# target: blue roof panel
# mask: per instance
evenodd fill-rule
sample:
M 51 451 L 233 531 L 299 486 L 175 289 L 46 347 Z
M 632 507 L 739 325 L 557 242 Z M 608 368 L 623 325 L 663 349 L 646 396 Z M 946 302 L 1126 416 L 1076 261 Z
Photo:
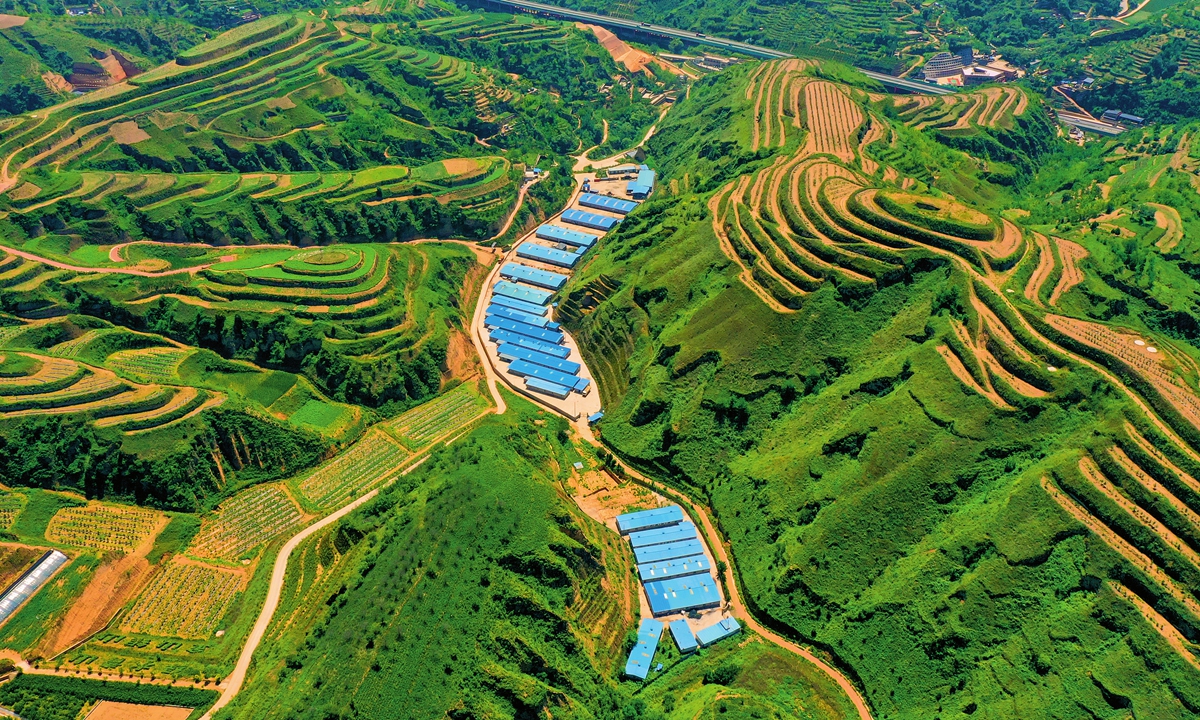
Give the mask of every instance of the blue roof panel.
M 487 306 L 485 311 L 486 315 L 506 318 L 514 321 L 541 328 L 550 329 L 548 326 L 551 321 L 544 317 L 540 317 L 494 304 Z
M 543 317 L 549 313 L 549 307 L 533 303 L 494 293 L 490 299 L 491 304 L 530 314 L 531 315 Z
M 620 534 L 660 527 L 680 522 L 684 520 L 682 509 L 676 504 L 663 507 L 618 515 L 615 519 L 618 530 Z
M 547 304 L 553 295 L 551 291 L 526 286 L 506 281 L 499 281 L 493 287 L 493 293 L 536 304 L 543 305 Z
M 500 271 L 501 276 L 511 280 L 523 282 L 553 290 L 559 290 L 566 282 L 569 276 L 550 272 L 512 262 L 504 264 Z
M 526 377 L 525 380 L 526 387 L 531 390 L 545 394 L 561 399 L 565 399 L 571 393 L 571 388 L 534 377 Z
M 517 248 L 516 253 L 518 257 L 554 265 L 566 268 L 573 268 L 581 257 L 580 253 L 570 252 L 527 241 L 520 244 Z
M 638 204 L 628 200 L 592 193 L 583 193 L 579 198 L 579 204 L 583 206 L 618 213 L 623 215 L 632 211 L 637 208 Z
M 652 666 L 653 658 L 663 630 L 663 622 L 644 618 L 639 624 L 638 641 L 631 651 L 625 667 L 625 675 L 641 680 L 645 680 Z
M 581 392 L 590 384 L 590 380 L 557 370 L 538 365 L 522 359 L 515 359 L 509 363 L 509 372 L 521 377 L 530 376 L 568 387 Z
M 541 366 L 557 370 L 573 375 L 577 375 L 581 367 L 579 363 L 545 354 L 510 344 L 501 344 L 498 349 L 498 353 L 501 359 L 509 361 L 517 359 L 525 360 Z
M 489 338 L 498 344 L 505 343 L 512 344 L 559 358 L 567 358 L 570 354 L 570 349 L 563 346 L 544 342 L 509 331 L 496 328 L 489 331 Z
M 724 619 L 713 625 L 703 628 L 696 633 L 696 638 L 701 646 L 707 646 L 739 632 L 741 628 L 736 619 L 730 617 Z
M 659 615 L 717 606 L 720 604 L 720 595 L 715 581 L 711 574 L 706 573 L 645 583 L 644 589 L 653 614 Z
M 600 230 L 608 231 L 619 222 L 617 219 L 583 211 L 576 209 L 568 209 L 562 213 L 561 218 L 564 222 Z
M 688 653 L 698 649 L 698 644 L 686 620 L 682 619 L 678 619 L 670 622 L 669 627 L 673 637 L 678 647 L 682 653 Z
M 655 562 L 700 554 L 704 552 L 703 546 L 698 539 L 690 539 L 681 541 L 657 545 L 646 546 L 634 549 L 635 559 L 638 564 Z
M 686 557 L 638 565 L 639 576 L 642 582 L 646 582 L 690 575 L 711 571 L 712 567 L 707 557 L 702 554 Z
M 518 322 L 502 317 L 489 315 L 485 317 L 485 327 L 492 329 L 501 329 L 540 341 L 560 345 L 564 342 L 564 336 L 560 331 L 548 330 Z
M 599 240 L 598 236 L 591 234 L 567 229 L 557 225 L 545 224 L 539 227 L 535 233 L 537 237 L 544 239 L 585 248 L 589 248 Z
M 634 532 L 628 535 L 633 548 L 677 542 L 683 540 L 698 538 L 695 526 L 689 520 L 666 527 Z

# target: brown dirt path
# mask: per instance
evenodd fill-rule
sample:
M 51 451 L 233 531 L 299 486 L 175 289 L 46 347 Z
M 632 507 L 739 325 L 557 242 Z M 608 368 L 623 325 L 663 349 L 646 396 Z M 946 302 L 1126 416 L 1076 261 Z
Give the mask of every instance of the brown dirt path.
M 1124 429 L 1128 436 L 1144 451 L 1163 467 L 1176 476 L 1185 485 L 1194 492 L 1200 494 L 1200 481 L 1181 469 L 1152 444 L 1130 423 L 1126 421 Z
M 1191 562 L 1195 567 L 1200 568 L 1200 555 L 1160 521 L 1123 494 L 1103 472 L 1091 457 L 1086 455 L 1079 460 L 1079 468 L 1084 477 L 1090 482 L 1111 501 Z
M 1178 602 L 1185 607 L 1196 617 L 1200 617 L 1200 605 L 1190 593 L 1181 587 L 1148 557 L 1068 496 L 1045 476 L 1041 479 L 1041 486 L 1052 499 L 1069 515 L 1085 526 L 1106 545 L 1163 588 Z
M 125 602 L 139 591 L 150 577 L 152 568 L 146 557 L 152 548 L 155 540 L 169 522 L 169 517 L 162 516 L 153 531 L 147 535 L 131 553 L 107 561 L 99 567 L 77 600 L 71 604 L 52 640 L 45 649 L 46 656 L 57 656 L 104 628 Z
M 1047 237 L 1040 233 L 1033 233 L 1036 246 L 1038 250 L 1038 265 L 1030 277 L 1024 289 L 1024 297 L 1039 307 L 1045 307 L 1040 299 L 1040 291 L 1055 266 L 1055 259 Z
M 1056 237 L 1054 240 L 1058 247 L 1063 263 L 1063 270 L 1058 282 L 1050 295 L 1049 302 L 1052 306 L 1056 305 L 1061 295 L 1077 285 L 1083 282 L 1084 278 L 1082 271 L 1078 268 L 1078 263 L 1089 256 L 1087 250 L 1077 243 Z
M 1196 646 L 1191 643 L 1165 618 L 1126 586 L 1114 581 L 1108 581 L 1108 585 L 1117 596 L 1132 604 L 1142 614 L 1144 618 L 1167 643 L 1173 649 L 1186 661 L 1196 669 L 1200 671 L 1200 661 L 1190 649 Z
M 1108 451 L 1111 457 L 1142 486 L 1149 492 L 1163 498 L 1177 512 L 1196 528 L 1200 529 L 1200 515 L 1193 510 L 1185 503 L 1133 461 L 1119 446 L 1112 446 Z

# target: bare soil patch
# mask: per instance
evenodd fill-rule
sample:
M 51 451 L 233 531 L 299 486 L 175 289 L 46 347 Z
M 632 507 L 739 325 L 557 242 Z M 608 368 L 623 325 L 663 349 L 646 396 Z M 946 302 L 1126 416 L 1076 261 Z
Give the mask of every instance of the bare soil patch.
M 274 98 L 267 100 L 264 104 L 267 108 L 272 109 L 285 110 L 295 108 L 296 106 L 295 102 L 288 96 L 284 96 L 279 98 Z
M 22 26 L 29 19 L 27 16 L 23 16 L 7 14 L 0 14 L 0 29 L 5 29 Z
M 479 161 L 471 158 L 454 158 L 441 161 L 447 173 L 451 175 L 460 175 L 472 172 L 479 168 Z
M 150 138 L 149 134 L 143 130 L 133 121 L 128 121 L 115 124 L 110 128 L 110 134 L 118 144 L 132 145 Z
M 85 718 L 85 720 L 186 720 L 192 712 L 191 708 L 143 705 L 116 702 L 103 700 Z
M 1082 272 L 1078 267 L 1078 263 L 1088 256 L 1087 250 L 1077 243 L 1059 238 L 1055 238 L 1063 263 L 1063 271 L 1049 299 L 1050 305 L 1056 305 L 1061 295 L 1082 282 L 1084 278 Z

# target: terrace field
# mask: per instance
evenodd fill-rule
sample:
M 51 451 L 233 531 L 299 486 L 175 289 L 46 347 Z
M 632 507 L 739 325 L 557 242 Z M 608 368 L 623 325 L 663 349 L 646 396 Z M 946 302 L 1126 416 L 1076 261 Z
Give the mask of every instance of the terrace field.
M 610 448 L 643 472 L 708 500 L 732 548 L 747 599 L 760 619 L 825 653 L 858 682 L 877 717 L 1104 717 L 1118 711 L 1160 717 L 1196 717 L 1200 604 L 1196 525 L 1200 464 L 1200 369 L 1188 272 L 1190 246 L 1166 252 L 1154 243 L 1167 233 L 1149 200 L 1179 213 L 1179 226 L 1200 221 L 1185 128 L 1146 132 L 1084 148 L 1060 146 L 1039 102 L 1013 87 L 931 98 L 887 96 L 836 67 L 780 61 L 739 67 L 700 85 L 664 121 L 649 147 L 671 192 L 650 200 L 607 238 L 598 257 L 571 281 L 559 310 L 599 382 L 606 413 L 597 430 Z M 1142 175 L 1104 184 L 1124 166 Z

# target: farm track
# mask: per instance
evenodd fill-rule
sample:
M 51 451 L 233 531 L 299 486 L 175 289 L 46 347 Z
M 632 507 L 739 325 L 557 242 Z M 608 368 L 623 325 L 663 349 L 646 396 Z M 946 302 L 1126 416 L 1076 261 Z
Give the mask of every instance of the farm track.
M 1049 300 L 1049 305 L 1056 306 L 1060 297 L 1073 287 L 1083 282 L 1084 278 L 1082 271 L 1078 268 L 1078 263 L 1088 256 L 1087 251 L 1079 244 L 1059 238 L 1054 238 L 1063 262 L 1063 270 L 1058 282 L 1051 293 Z
M 1079 460 L 1079 471 L 1088 481 L 1110 501 L 1173 549 L 1188 560 L 1195 568 L 1200 569 L 1200 555 L 1160 521 L 1124 495 L 1103 472 L 1091 457 L 1086 455 Z
M 1035 232 L 1033 235 L 1038 253 L 1038 263 L 1036 269 L 1030 277 L 1024 289 L 1024 297 L 1038 307 L 1044 307 L 1040 297 L 1041 289 L 1053 270 L 1056 264 L 1054 255 L 1046 236 Z

